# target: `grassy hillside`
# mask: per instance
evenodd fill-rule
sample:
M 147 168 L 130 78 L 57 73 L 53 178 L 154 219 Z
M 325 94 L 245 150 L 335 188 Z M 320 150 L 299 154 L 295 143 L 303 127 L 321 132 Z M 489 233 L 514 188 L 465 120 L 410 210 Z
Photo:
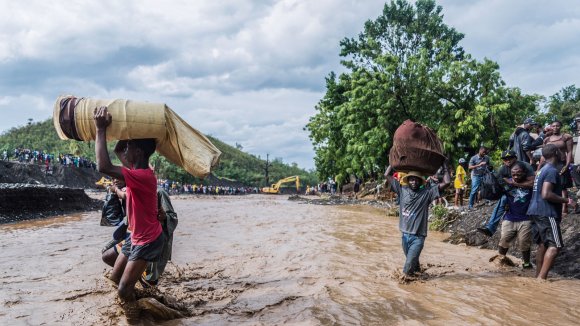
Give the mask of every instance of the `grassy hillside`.
M 60 153 L 69 154 L 86 157 L 94 161 L 94 142 L 63 141 L 58 138 L 51 119 L 40 122 L 32 122 L 25 126 L 12 128 L 0 136 L 0 152 L 6 150 L 12 153 L 15 148 L 27 148 L 33 150 L 39 150 L 56 155 Z M 215 138 L 207 136 L 222 152 L 219 166 L 213 172 L 215 177 L 233 181 L 237 181 L 246 185 L 257 186 L 266 186 L 265 171 L 266 162 L 253 155 L 243 152 L 232 146 L 226 144 Z M 315 173 L 309 172 L 294 165 L 285 164 L 278 160 L 270 161 L 269 170 L 270 184 L 282 178 L 293 175 L 300 175 L 303 185 L 317 183 Z M 151 161 L 155 166 L 160 178 L 166 178 L 183 182 L 200 182 L 182 169 L 167 161 L 164 157 L 154 154 Z M 113 141 L 109 146 L 111 152 L 114 145 Z

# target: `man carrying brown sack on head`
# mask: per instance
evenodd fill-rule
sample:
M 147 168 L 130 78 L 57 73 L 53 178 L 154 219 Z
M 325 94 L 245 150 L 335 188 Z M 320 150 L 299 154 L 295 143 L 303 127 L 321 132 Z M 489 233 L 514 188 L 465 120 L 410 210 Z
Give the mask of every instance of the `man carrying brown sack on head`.
M 391 176 L 391 165 L 387 168 L 385 175 L 391 190 L 398 194 L 399 200 L 399 213 L 400 219 L 399 224 L 399 228 L 402 233 L 402 245 L 406 260 L 403 269 L 404 276 L 410 276 L 420 271 L 420 265 L 419 258 L 423 248 L 428 228 L 428 211 L 430 203 L 440 197 L 440 191 L 444 190 L 451 182 L 450 174 L 445 164 L 443 166 L 443 180 L 438 184 L 427 186 L 423 175 L 419 172 L 415 171 L 411 171 L 402 178 L 401 183 Z M 403 186 L 401 184 L 408 184 Z

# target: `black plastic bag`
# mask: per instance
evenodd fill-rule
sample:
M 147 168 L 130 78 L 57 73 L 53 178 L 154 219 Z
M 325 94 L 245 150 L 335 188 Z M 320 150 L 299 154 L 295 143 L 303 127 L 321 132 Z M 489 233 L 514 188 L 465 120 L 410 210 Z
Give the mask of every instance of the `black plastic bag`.
M 499 181 L 494 173 L 490 172 L 486 172 L 483 176 L 480 187 L 481 198 L 489 200 L 499 200 L 504 193 L 504 190 Z
M 102 211 L 102 216 L 100 224 L 102 226 L 117 226 L 124 218 L 125 214 L 122 202 L 116 194 L 111 192 L 108 192 L 105 199 Z

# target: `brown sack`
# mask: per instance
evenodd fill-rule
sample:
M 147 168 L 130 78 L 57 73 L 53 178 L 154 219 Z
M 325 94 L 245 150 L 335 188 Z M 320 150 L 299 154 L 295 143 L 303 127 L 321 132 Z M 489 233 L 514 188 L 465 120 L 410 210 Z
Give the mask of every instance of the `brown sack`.
M 149 103 L 118 99 L 108 100 L 84 98 L 77 98 L 73 96 L 60 96 L 55 103 L 53 115 L 53 123 L 59 137 L 64 140 L 71 139 L 82 141 L 94 140 L 96 136 L 96 129 L 93 117 L 95 107 L 107 106 L 113 118 L 112 123 L 107 128 L 107 141 L 148 138 L 155 138 L 157 142 L 157 151 L 175 164 L 182 167 L 189 173 L 198 177 L 205 177 L 210 173 L 212 168 L 218 164 L 221 153 L 204 135 L 189 125 L 168 107 L 164 104 Z
M 389 154 L 389 161 L 391 166 L 397 171 L 405 172 L 412 171 L 417 171 L 427 175 L 433 175 L 444 162 L 446 158 L 443 154 L 443 147 L 441 142 L 433 130 L 425 126 L 407 119 L 395 132 L 393 140 L 393 145 Z

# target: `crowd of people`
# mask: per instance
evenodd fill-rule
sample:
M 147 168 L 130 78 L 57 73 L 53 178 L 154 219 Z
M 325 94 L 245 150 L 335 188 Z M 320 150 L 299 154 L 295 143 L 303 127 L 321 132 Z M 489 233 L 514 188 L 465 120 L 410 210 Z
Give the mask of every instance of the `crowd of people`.
M 568 214 L 570 209 L 577 210 L 578 206 L 575 200 L 569 197 L 569 188 L 580 185 L 579 167 L 573 165 L 573 135 L 561 132 L 562 125 L 561 121 L 555 121 L 542 129 L 532 118 L 526 118 L 522 125 L 517 127 L 511 136 L 506 150 L 501 153 L 502 164 L 497 171 L 493 168 L 488 148 L 481 146 L 477 153 L 468 160 L 460 157 L 454 170 L 455 208 L 463 206 L 463 196 L 468 194 L 467 210 L 471 210 L 485 199 L 479 190 L 491 182 L 497 183 L 499 197 L 491 215 L 477 231 L 490 238 L 496 231 L 501 223 L 501 234 L 498 253 L 501 260 L 507 260 L 506 255 L 511 244 L 516 240 L 523 259 L 522 269 L 532 269 L 531 249 L 533 244 L 537 245 L 535 261 L 537 278 L 546 279 L 558 253 L 563 246 L 560 224 L 562 216 Z M 427 232 L 428 219 L 427 214 L 429 204 L 435 201 L 442 196 L 442 191 L 451 183 L 450 174 L 450 167 L 445 163 L 433 177 L 425 178 L 421 173 L 414 171 L 402 173 L 397 177 L 391 174 L 392 168 L 388 167 L 385 175 L 388 187 L 398 195 L 400 219 L 399 228 L 402 233 L 403 250 L 406 257 L 403 271 L 406 276 L 412 275 L 420 270 L 419 259 Z M 471 182 L 468 188 L 468 174 Z
M 333 195 L 336 194 L 337 190 L 337 184 L 332 178 L 328 178 L 328 180 L 324 182 L 319 183 L 313 186 L 307 185 L 305 192 L 305 195 L 317 195 L 323 193 L 329 193 Z M 355 184 L 355 192 L 358 192 L 358 188 L 356 188 L 360 186 L 360 181 L 358 178 Z
M 191 194 L 214 195 L 235 195 L 256 194 L 260 192 L 259 187 L 233 186 L 215 185 L 182 183 L 177 181 L 173 181 L 166 179 L 158 179 L 158 185 L 170 194 L 174 195 L 179 194 Z
M 42 150 L 33 150 L 25 148 L 17 148 L 12 151 L 6 150 L 6 149 L 2 151 L 2 160 L 7 161 L 12 160 L 20 163 L 44 165 L 47 173 L 51 173 L 53 165 L 57 164 L 68 167 L 87 168 L 96 169 L 96 163 L 85 157 L 62 153 L 56 154 L 46 152 Z
M 555 144 L 559 149 L 558 168 L 562 174 L 562 182 L 564 182 L 564 195 L 567 196 L 567 190 L 575 184 L 580 185 L 577 168 L 573 163 L 573 155 L 572 151 L 573 141 L 572 135 L 565 133 L 561 133 L 562 123 L 556 120 L 542 129 L 533 119 L 527 118 L 522 125 L 517 127 L 510 138 L 508 148 L 512 152 L 503 152 L 501 158 L 504 165 L 511 166 L 517 161 L 527 163 L 530 179 L 541 169 L 545 161 L 541 153 L 543 146 L 547 144 Z M 471 209 L 480 201 L 479 192 L 483 177 L 486 173 L 494 171 L 489 155 L 489 149 L 481 145 L 477 154 L 471 157 L 467 162 L 465 158 L 459 159 L 455 174 L 454 186 L 456 195 L 455 208 L 463 207 L 463 195 L 468 187 L 466 181 L 469 171 L 470 181 L 470 190 L 468 198 L 468 208 Z M 509 178 L 510 174 L 508 170 L 504 170 L 503 173 L 496 172 L 500 178 L 500 182 L 504 181 Z M 562 213 L 567 214 L 568 208 L 565 204 Z M 498 206 L 506 206 L 504 201 Z M 503 213 L 500 209 L 499 216 Z

